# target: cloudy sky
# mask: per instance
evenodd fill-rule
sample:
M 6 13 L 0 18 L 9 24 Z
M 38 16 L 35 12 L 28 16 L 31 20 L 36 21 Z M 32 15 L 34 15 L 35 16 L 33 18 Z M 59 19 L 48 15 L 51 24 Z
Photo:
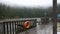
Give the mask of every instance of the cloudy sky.
M 32 7 L 36 6 L 47 7 L 52 6 L 53 2 L 53 0 L 0 0 L 0 4 L 1 3 L 12 6 L 21 6 Z M 57 0 L 58 5 L 60 2 L 60 0 Z

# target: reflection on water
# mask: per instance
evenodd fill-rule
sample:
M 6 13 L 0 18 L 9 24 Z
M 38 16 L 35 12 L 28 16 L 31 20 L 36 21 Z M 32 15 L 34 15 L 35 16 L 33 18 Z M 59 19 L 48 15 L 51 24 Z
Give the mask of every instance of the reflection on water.
M 38 25 L 38 22 L 37 24 L 37 28 L 36 26 L 37 32 L 37 34 L 53 34 L 53 25 L 49 23 L 50 24 L 44 25 Z

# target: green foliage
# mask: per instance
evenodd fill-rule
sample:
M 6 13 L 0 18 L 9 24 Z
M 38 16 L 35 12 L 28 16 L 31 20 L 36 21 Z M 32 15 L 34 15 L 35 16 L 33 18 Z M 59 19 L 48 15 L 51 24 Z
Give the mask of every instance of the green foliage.
M 47 8 L 47 9 L 35 8 L 29 8 L 23 7 L 24 8 L 19 7 L 21 8 L 14 7 L 16 8 L 8 6 L 1 4 L 0 5 L 0 19 L 5 18 L 24 18 L 37 17 L 44 17 L 44 13 L 46 12 L 46 16 L 48 17 L 52 17 L 52 7 Z M 60 5 L 58 5 L 58 11 L 60 14 Z

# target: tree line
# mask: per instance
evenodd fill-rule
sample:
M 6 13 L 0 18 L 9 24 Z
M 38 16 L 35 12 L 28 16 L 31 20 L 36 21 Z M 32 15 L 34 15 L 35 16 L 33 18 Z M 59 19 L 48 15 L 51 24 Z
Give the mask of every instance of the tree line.
M 13 7 L 7 6 L 3 4 L 0 4 L 0 19 L 9 18 L 31 18 L 35 17 L 33 18 L 38 17 L 44 17 L 46 15 L 44 14 L 45 12 L 47 17 L 52 17 L 52 11 L 53 11 L 52 7 L 46 8 L 47 9 L 39 8 L 32 8 L 22 7 L 24 8 L 20 7 Z M 58 5 L 58 11 L 60 14 L 60 5 Z

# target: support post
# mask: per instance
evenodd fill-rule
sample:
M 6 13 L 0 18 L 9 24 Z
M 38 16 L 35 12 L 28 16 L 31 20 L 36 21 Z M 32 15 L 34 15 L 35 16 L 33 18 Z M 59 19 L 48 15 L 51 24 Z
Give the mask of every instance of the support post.
M 53 34 L 57 34 L 57 0 L 53 0 Z

